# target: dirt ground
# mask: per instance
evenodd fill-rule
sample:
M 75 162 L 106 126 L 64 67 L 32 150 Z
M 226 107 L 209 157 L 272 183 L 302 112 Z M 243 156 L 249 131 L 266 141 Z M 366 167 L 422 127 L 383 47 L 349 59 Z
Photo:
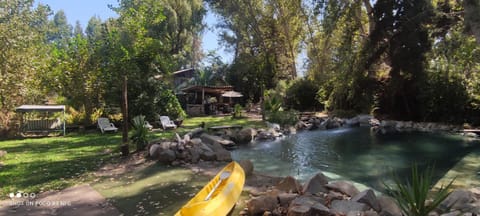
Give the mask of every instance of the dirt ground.
M 21 215 L 29 216 L 46 215 L 124 215 L 115 206 L 122 205 L 113 200 L 107 199 L 98 191 L 92 186 L 97 182 L 91 182 L 93 185 L 85 184 L 72 187 L 59 191 L 51 191 L 35 195 L 35 199 L 29 199 L 17 198 L 0 201 L 0 216 Z M 93 174 L 100 179 L 119 179 L 137 172 L 142 172 L 153 167 L 164 166 L 158 164 L 154 161 L 146 160 L 143 152 L 130 155 L 129 157 L 122 159 L 120 163 L 114 164 L 108 164 Z M 272 185 L 279 181 L 279 178 L 272 177 L 255 173 L 247 179 L 244 190 L 249 192 L 243 194 L 239 202 L 239 206 L 238 211 L 242 209 L 244 205 L 249 198 L 248 193 L 261 193 L 265 191 Z M 213 162 L 201 162 L 198 164 L 190 164 L 169 168 L 176 169 L 187 170 L 197 176 L 201 176 L 205 181 L 214 176 L 227 163 Z M 196 187 L 202 186 L 196 182 Z M 189 197 L 183 197 L 183 199 L 189 199 Z M 181 207 L 181 202 L 177 204 Z M 123 188 L 123 185 L 117 188 Z M 124 214 L 132 213 L 131 211 Z

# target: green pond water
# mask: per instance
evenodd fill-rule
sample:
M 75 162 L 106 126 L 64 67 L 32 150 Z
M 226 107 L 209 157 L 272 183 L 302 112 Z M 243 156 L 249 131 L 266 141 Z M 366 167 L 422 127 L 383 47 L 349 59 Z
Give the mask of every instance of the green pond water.
M 248 159 L 254 162 L 254 170 L 271 175 L 285 176 L 289 175 L 301 180 L 305 180 L 316 173 L 321 172 L 334 179 L 343 179 L 360 183 L 383 192 L 383 182 L 391 182 L 392 171 L 396 173 L 401 177 L 408 177 L 411 171 L 411 166 L 416 162 L 422 171 L 428 166 L 435 165 L 435 182 L 439 179 L 450 169 L 467 154 L 473 151 L 479 151 L 480 146 L 478 141 L 470 141 L 461 136 L 455 135 L 435 133 L 408 132 L 383 135 L 378 135 L 371 132 L 369 128 L 362 127 L 358 128 L 343 128 L 334 130 L 301 132 L 275 141 L 259 142 L 240 147 L 232 152 L 234 160 Z

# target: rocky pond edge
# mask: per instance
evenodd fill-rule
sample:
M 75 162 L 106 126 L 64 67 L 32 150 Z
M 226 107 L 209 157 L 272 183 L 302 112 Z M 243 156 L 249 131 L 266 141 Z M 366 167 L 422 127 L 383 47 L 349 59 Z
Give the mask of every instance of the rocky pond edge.
M 228 162 L 233 160 L 228 150 L 236 145 L 252 142 L 272 139 L 295 133 L 300 130 L 325 130 L 343 127 L 369 126 L 373 132 L 381 134 L 410 131 L 455 133 L 478 139 L 477 133 L 461 133 L 463 126 L 438 123 L 418 122 L 410 122 L 387 120 L 378 120 L 369 115 L 359 115 L 353 118 L 347 119 L 314 116 L 300 119 L 295 126 L 282 128 L 277 124 L 267 123 L 268 128 L 255 129 L 251 128 L 246 128 L 235 130 L 208 131 L 202 128 L 193 129 L 182 137 L 178 135 L 176 140 L 157 140 L 150 142 L 147 148 L 147 157 L 169 165 L 189 165 L 201 162 L 215 161 Z M 269 179 L 267 184 L 260 185 L 261 191 L 258 184 L 249 190 L 251 199 L 247 201 L 246 208 L 239 213 L 243 215 L 395 215 L 403 215 L 394 198 L 376 193 L 371 188 L 360 192 L 351 181 L 330 181 L 323 173 L 318 173 L 302 185 L 294 177 L 288 176 L 284 178 L 266 176 L 262 177 Z M 429 215 L 475 215 L 480 214 L 480 188 L 455 189 L 446 200 L 434 211 Z M 259 174 L 253 175 L 253 164 L 249 161 L 240 161 L 247 174 L 247 184 L 258 178 Z

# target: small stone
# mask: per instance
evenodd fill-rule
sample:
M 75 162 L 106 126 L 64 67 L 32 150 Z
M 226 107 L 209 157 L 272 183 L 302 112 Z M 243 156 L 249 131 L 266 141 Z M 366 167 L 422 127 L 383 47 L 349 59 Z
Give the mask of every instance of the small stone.
M 265 211 L 263 214 L 263 216 L 269 216 L 273 215 L 272 212 L 268 211 Z
M 456 210 L 457 211 L 453 211 L 448 213 L 441 214 L 440 216 L 455 216 L 462 215 L 460 211 Z
M 352 197 L 358 194 L 359 192 L 357 188 L 352 184 L 350 182 L 344 181 L 334 181 L 336 182 L 332 182 L 326 185 L 325 186 L 330 189 L 340 192 Z

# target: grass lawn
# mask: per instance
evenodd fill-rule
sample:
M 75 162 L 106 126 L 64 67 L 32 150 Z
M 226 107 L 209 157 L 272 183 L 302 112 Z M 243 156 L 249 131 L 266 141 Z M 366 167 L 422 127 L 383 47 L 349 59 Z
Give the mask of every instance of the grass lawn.
M 20 191 L 30 193 L 38 193 L 43 191 L 63 189 L 72 185 L 88 182 L 92 179 L 91 173 L 106 163 L 114 163 L 121 158 L 118 149 L 121 139 L 121 133 L 109 134 L 100 134 L 98 130 L 94 132 L 85 134 L 68 134 L 64 137 L 51 137 L 0 141 L 0 150 L 5 150 L 9 153 L 0 160 L 4 166 L 0 168 L 0 199 L 7 199 L 10 192 L 15 192 Z M 238 125 L 254 127 L 262 127 L 263 123 L 259 121 L 254 121 L 247 119 L 237 119 L 233 120 L 229 116 L 225 117 L 205 117 L 189 118 L 185 120 L 181 128 L 164 132 L 150 133 L 150 139 L 159 138 L 164 138 L 173 139 L 175 131 L 181 134 L 192 128 L 198 127 L 201 122 L 205 122 L 207 127 L 221 125 Z M 135 150 L 132 144 L 130 150 Z

